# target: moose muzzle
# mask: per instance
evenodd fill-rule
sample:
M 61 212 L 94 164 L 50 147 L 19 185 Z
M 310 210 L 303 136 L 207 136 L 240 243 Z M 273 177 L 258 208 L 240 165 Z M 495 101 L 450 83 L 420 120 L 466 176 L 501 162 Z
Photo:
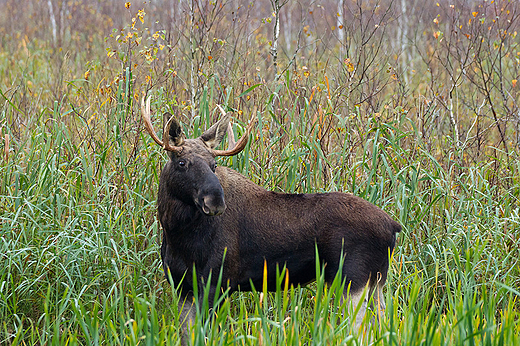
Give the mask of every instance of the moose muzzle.
M 225 211 L 226 207 L 223 190 L 218 179 L 215 175 L 212 176 L 210 175 L 203 186 L 199 189 L 197 199 L 196 197 L 195 202 L 200 209 L 201 209 L 203 213 L 209 216 L 216 216 L 221 214 Z
M 209 195 L 208 195 L 203 197 L 201 205 L 201 208 L 204 213 L 205 214 L 209 216 L 216 216 L 221 214 L 225 211 L 226 207 L 225 202 L 223 196 L 217 197 L 219 196 Z

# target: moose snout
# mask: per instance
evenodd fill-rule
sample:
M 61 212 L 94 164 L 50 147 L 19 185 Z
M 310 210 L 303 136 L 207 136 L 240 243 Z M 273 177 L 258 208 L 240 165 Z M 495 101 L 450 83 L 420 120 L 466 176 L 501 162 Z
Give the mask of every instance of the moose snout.
M 213 186 L 209 188 L 199 190 L 198 196 L 195 200 L 198 206 L 205 215 L 212 216 L 216 216 L 221 214 L 226 210 L 226 205 L 222 188 L 218 184 L 218 187 Z
M 221 214 L 225 211 L 226 207 L 226 205 L 224 200 L 225 199 L 214 196 L 209 195 L 211 196 L 204 196 L 202 202 L 201 208 L 204 213 L 209 216 L 216 216 Z
M 199 188 L 195 190 L 196 192 L 194 197 L 194 201 L 198 208 L 207 216 L 218 216 L 225 212 L 226 206 L 224 192 L 219 180 L 215 173 L 211 172 L 207 166 L 203 166 L 205 170 L 201 170 L 205 173 L 203 176 L 202 182 L 199 182 Z

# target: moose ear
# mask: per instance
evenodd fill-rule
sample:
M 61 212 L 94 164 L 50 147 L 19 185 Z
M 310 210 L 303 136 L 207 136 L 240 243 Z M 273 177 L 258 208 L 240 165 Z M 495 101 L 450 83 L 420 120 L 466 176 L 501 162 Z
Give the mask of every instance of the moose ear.
M 218 122 L 213 125 L 201 135 L 201 138 L 210 149 L 214 149 L 223 139 L 227 131 L 228 126 L 230 121 L 231 113 L 226 113 Z
M 180 124 L 175 117 L 174 117 L 168 112 L 167 112 L 163 114 L 163 119 L 167 120 L 168 122 L 166 126 L 170 125 L 169 126 L 169 133 L 168 131 L 170 143 L 174 145 L 175 146 L 182 146 L 184 142 L 185 137 L 181 126 Z

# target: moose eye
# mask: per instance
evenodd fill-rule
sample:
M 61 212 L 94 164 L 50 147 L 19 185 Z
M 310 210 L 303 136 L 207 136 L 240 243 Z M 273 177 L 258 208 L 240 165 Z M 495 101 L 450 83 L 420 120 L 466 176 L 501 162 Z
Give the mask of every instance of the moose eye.
M 184 160 L 180 160 L 179 159 L 178 164 L 180 167 L 185 167 L 186 163 L 186 161 Z
M 212 171 L 215 172 L 217 165 L 218 164 L 214 163 L 213 164 L 211 167 Z

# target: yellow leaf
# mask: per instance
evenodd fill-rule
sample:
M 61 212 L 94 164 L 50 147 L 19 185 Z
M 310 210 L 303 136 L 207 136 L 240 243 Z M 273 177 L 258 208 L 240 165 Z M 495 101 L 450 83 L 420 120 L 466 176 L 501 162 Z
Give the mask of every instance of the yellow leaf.
M 514 79 L 513 78 L 512 83 L 513 88 L 516 87 L 517 81 L 518 80 Z
M 476 17 L 478 14 L 478 12 L 472 12 L 473 17 Z
M 131 4 L 130 2 L 126 2 L 125 4 L 125 8 L 128 9 L 130 8 Z
M 144 16 L 146 15 L 146 11 L 145 13 L 144 9 L 140 9 L 142 10 L 139 10 L 137 16 L 141 22 L 142 23 L 144 24 Z
M 352 72 L 353 72 L 355 68 L 354 65 L 349 58 L 346 58 L 344 61 L 345 66 L 346 64 L 347 71 L 351 73 Z

